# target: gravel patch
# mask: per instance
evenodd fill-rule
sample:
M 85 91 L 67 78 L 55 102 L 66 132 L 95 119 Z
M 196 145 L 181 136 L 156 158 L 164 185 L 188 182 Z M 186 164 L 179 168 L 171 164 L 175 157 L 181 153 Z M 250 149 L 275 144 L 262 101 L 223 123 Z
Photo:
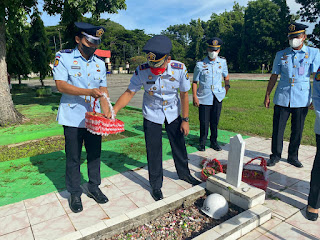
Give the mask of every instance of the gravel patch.
M 191 239 L 214 227 L 231 218 L 244 211 L 244 210 L 230 203 L 229 204 L 229 211 L 225 216 L 218 220 L 209 217 L 200 210 L 206 197 L 205 195 L 195 201 L 191 206 L 182 206 L 177 209 L 164 214 L 148 223 L 135 228 L 113 236 L 108 240 L 119 240 L 123 239 L 140 240 L 158 240 L 162 239 L 171 240 L 171 239 L 180 240 Z

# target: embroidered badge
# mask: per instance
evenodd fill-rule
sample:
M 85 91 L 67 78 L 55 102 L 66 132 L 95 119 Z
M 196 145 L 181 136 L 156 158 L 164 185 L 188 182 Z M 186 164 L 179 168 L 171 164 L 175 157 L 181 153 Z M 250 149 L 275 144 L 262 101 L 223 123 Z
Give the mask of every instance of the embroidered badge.
M 73 63 L 75 65 L 79 64 L 78 63 L 78 61 L 74 60 Z
M 320 72 L 318 72 L 315 76 L 315 80 L 318 81 L 320 81 Z
M 186 79 L 189 80 L 189 76 L 187 72 L 186 75 Z
M 54 67 L 58 66 L 59 62 L 59 60 L 57 58 L 54 63 Z
M 175 81 L 175 79 L 176 78 L 172 77 L 168 80 L 173 81 Z
M 150 80 L 152 80 L 153 77 L 151 76 L 153 75 L 149 75 L 148 78 Z

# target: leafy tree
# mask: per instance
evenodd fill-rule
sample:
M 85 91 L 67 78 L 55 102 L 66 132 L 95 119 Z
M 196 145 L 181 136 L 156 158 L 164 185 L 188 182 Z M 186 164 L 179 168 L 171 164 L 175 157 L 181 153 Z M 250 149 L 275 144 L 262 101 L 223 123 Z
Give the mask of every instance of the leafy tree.
M 248 70 L 255 70 L 260 68 L 262 64 L 271 65 L 277 51 L 281 50 L 281 46 L 285 43 L 277 36 L 282 35 L 286 35 L 287 32 L 280 32 L 280 30 L 284 28 L 281 26 L 287 26 L 289 23 L 280 18 L 279 13 L 281 11 L 280 6 L 268 0 L 258 0 L 249 2 L 246 11 L 245 9 L 244 24 L 244 28 L 242 38 L 242 45 L 239 58 L 241 69 L 245 71 Z
M 61 24 L 65 29 L 63 32 L 63 37 L 65 41 L 63 48 L 73 48 L 75 44 L 74 37 L 77 30 L 75 26 L 74 27 L 74 22 L 85 20 L 84 19 L 83 15 L 87 13 L 91 13 L 94 21 L 99 20 L 100 14 L 105 12 L 110 13 L 118 13 L 118 9 L 126 9 L 125 0 L 114 0 L 110 1 L 102 0 L 63 0 L 44 0 L 44 10 L 48 12 L 50 15 L 61 14 Z
M 130 69 L 131 71 L 136 69 L 138 66 L 148 61 L 147 60 L 147 59 L 145 55 L 143 56 L 137 56 L 130 58 Z
M 190 26 L 185 24 L 178 24 L 180 25 L 176 25 L 170 26 L 165 30 L 161 32 L 162 35 L 166 35 L 167 36 L 172 40 L 177 42 L 184 47 L 187 47 L 189 44 L 191 40 L 190 35 Z
M 7 36 L 11 36 L 9 30 L 15 29 L 21 26 L 25 19 L 26 13 L 28 13 L 31 7 L 35 4 L 35 0 L 1 0 L 0 3 L 0 100 L 2 104 L 0 106 L 0 126 L 12 123 L 21 122 L 23 117 L 14 107 L 12 99 L 10 94 L 7 76 L 6 51 L 6 28 L 7 30 Z
M 302 5 L 302 6 L 298 12 L 300 15 L 303 21 L 315 22 L 319 19 L 320 15 L 320 1 L 318 0 L 294 0 L 298 3 Z M 316 47 L 320 48 L 320 22 L 318 22 L 315 26 L 314 30 L 313 30 L 312 34 L 308 35 L 308 37 L 316 46 Z
M 31 27 L 29 33 L 30 55 L 31 60 L 32 64 L 32 70 L 36 73 L 40 72 L 40 81 L 42 86 L 44 86 L 43 80 L 48 73 L 50 69 L 49 65 L 50 59 L 49 41 L 46 34 L 43 22 L 40 17 L 39 13 L 36 10 L 31 17 Z
M 0 3 L 0 100 L 2 103 L 0 106 L 0 126 L 8 124 L 21 122 L 23 116 L 15 110 L 9 90 L 7 78 L 6 49 L 6 39 L 5 37 L 6 29 L 11 29 L 14 25 L 18 25 L 25 17 L 25 16 L 31 12 L 31 9 L 37 5 L 37 0 L 1 0 Z M 66 26 L 72 26 L 74 19 L 78 20 L 80 15 L 73 13 L 78 13 L 82 15 L 90 12 L 95 19 L 99 19 L 100 14 L 104 12 L 113 13 L 117 13 L 118 9 L 126 9 L 125 0 L 115 0 L 111 1 L 101 0 L 44 0 L 44 10 L 52 15 L 59 13 L 66 18 L 69 13 L 70 20 L 64 22 Z M 71 36 L 73 32 L 69 32 L 67 27 L 67 33 Z
M 226 57 L 228 64 L 228 69 L 235 71 L 239 71 L 240 67 L 238 59 L 240 47 L 239 46 L 242 40 L 242 33 L 244 22 L 244 7 L 242 7 L 237 3 L 235 3 L 232 11 L 228 12 L 226 11 L 219 15 L 213 13 L 207 24 L 206 34 L 207 38 L 218 37 L 222 39 L 224 43 L 222 47 L 221 46 L 221 51 L 220 55 Z
M 20 85 L 21 83 L 21 76 L 26 77 L 30 73 L 31 69 L 31 63 L 29 53 L 28 34 L 26 29 L 27 28 L 22 26 L 18 28 L 15 28 L 15 32 L 10 34 L 10 40 L 7 45 L 7 71 L 11 74 L 9 75 L 14 75 L 18 77 L 19 83 Z
M 200 60 L 203 58 L 203 54 L 204 50 L 206 47 L 204 41 L 204 35 L 205 23 L 199 19 L 197 20 L 191 20 L 190 25 L 190 35 L 191 41 L 187 54 L 188 58 L 192 58 L 194 60 L 192 63 L 188 63 L 188 69 L 193 70 L 196 64 L 196 61 Z

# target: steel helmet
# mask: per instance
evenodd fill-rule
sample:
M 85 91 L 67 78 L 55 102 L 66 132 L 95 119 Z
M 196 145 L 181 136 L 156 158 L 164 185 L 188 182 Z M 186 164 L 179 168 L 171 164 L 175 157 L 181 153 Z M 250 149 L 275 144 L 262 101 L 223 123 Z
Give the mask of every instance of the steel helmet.
M 215 219 L 219 219 L 225 215 L 228 211 L 228 203 L 225 198 L 222 195 L 215 193 L 214 194 L 210 194 L 205 200 L 201 209 L 201 211 L 210 217 L 214 218 Z

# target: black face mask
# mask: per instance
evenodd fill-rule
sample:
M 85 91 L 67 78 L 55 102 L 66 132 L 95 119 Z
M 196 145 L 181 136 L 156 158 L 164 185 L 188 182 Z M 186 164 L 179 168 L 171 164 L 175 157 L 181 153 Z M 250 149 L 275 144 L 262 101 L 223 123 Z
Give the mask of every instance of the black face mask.
M 81 44 L 81 49 L 85 55 L 87 55 L 89 58 L 93 55 L 97 48 L 93 47 L 88 47 L 83 44 Z

